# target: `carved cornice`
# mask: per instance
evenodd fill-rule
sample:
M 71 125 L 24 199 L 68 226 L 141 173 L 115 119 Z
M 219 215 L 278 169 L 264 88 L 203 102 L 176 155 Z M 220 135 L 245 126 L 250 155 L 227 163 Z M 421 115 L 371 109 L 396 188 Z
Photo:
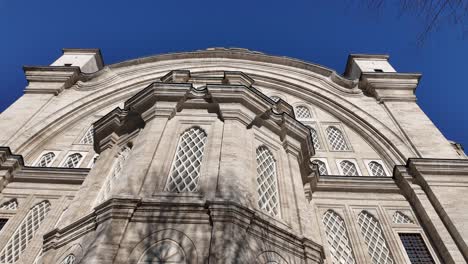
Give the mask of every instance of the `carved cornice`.
M 23 69 L 25 73 L 28 84 L 24 92 L 27 93 L 46 93 L 57 95 L 65 89 L 69 88 L 79 80 L 81 73 L 80 68 L 75 66 L 24 66 Z
M 414 177 L 415 181 L 421 184 L 424 182 L 433 186 L 449 186 L 468 187 L 468 159 L 409 159 L 406 166 L 408 173 Z
M 236 225 L 258 239 L 265 241 L 297 257 L 311 259 L 320 264 L 325 256 L 321 245 L 299 234 L 295 233 L 290 229 L 279 225 L 255 211 L 241 205 L 227 201 L 207 201 L 199 200 L 179 202 L 173 199 L 138 199 L 119 197 L 113 197 L 97 207 L 93 212 L 79 219 L 66 227 L 52 230 L 44 235 L 44 251 L 60 248 L 70 242 L 98 229 L 99 225 L 114 219 L 125 219 L 131 222 L 175 224 L 203 224 L 213 226 L 217 223 L 223 226 L 228 223 Z
M 361 76 L 359 87 L 367 95 L 374 97 L 379 101 L 416 101 L 415 91 L 421 77 L 421 74 L 417 73 L 387 73 L 363 72 Z

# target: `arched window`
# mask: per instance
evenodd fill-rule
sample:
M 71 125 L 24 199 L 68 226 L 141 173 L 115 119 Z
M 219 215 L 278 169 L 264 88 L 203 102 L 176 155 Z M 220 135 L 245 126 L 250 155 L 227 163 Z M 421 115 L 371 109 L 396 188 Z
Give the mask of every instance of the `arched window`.
M 332 257 L 332 263 L 335 264 L 343 264 L 341 263 L 351 264 L 355 263 L 355 261 L 352 248 L 350 244 L 346 228 L 344 221 L 338 214 L 331 210 L 327 210 L 321 219 L 325 227 L 325 231 L 330 250 Z
M 116 159 L 115 159 L 111 172 L 107 177 L 100 191 L 97 199 L 98 203 L 100 203 L 108 198 L 118 182 L 119 179 L 121 175 L 123 167 L 125 162 L 129 156 L 130 155 L 131 147 L 127 146 L 124 146 L 119 152 Z
M 71 168 L 77 168 L 82 158 L 82 155 L 79 153 L 74 153 L 70 155 L 66 158 L 66 159 L 62 166 L 62 167 Z
M 12 199 L 8 201 L 3 203 L 0 207 L 0 209 L 7 210 L 16 210 L 18 208 L 18 204 L 17 199 Z
M 325 163 L 326 162 L 324 162 L 320 160 L 314 160 L 312 161 L 318 165 L 318 167 L 320 175 L 328 175 L 328 172 L 327 167 Z
M 379 222 L 371 214 L 366 211 L 362 211 L 358 216 L 358 223 L 362 235 L 368 248 L 368 253 L 371 257 L 372 263 L 377 264 L 393 264 L 394 262 L 380 226 Z
M 81 137 L 80 144 L 93 144 L 93 127 L 91 126 L 86 132 L 82 138 Z
M 295 109 L 295 115 L 298 120 L 311 119 L 312 117 L 310 110 L 305 106 L 297 106 Z
M 313 145 L 316 150 L 319 149 L 321 149 L 321 146 L 319 138 L 317 131 L 313 128 L 309 126 L 311 136 Z
M 163 240 L 158 242 L 150 248 L 144 252 L 144 253 L 140 258 L 137 263 L 138 264 L 159 263 L 163 264 L 170 263 L 179 264 L 183 264 L 187 263 L 186 255 L 183 249 L 176 243 L 172 241 L 168 240 Z
M 412 219 L 410 217 L 399 211 L 395 211 L 395 212 L 392 217 L 392 222 L 398 224 L 406 224 L 410 223 L 410 224 L 414 223 Z
M 384 169 L 382 165 L 375 161 L 370 161 L 368 165 L 370 170 L 371 175 L 374 176 L 387 176 Z
M 6 245 L 0 253 L 0 263 L 12 263 L 16 262 L 19 258 L 21 254 L 25 249 L 34 236 L 41 223 L 42 223 L 50 209 L 50 203 L 47 201 L 42 201 L 30 209 L 28 213 L 12 236 L 9 240 Z
M 266 147 L 262 146 L 256 149 L 257 171 L 257 190 L 259 197 L 258 206 L 259 204 L 260 209 L 264 210 L 271 215 L 276 216 L 279 214 L 279 197 L 277 184 L 277 180 L 276 163 L 271 152 L 266 148 Z
M 356 166 L 353 162 L 346 160 L 344 160 L 339 163 L 342 173 L 345 176 L 359 176 L 359 174 Z
M 193 127 L 183 133 L 180 137 L 170 174 L 165 189 L 166 191 L 175 192 L 192 192 L 197 191 L 201 165 L 204 151 L 205 144 L 207 137 L 206 133 L 202 129 Z
M 55 158 L 55 154 L 52 152 L 48 152 L 44 154 L 43 154 L 40 159 L 39 159 L 35 165 L 35 166 L 40 167 L 49 167 L 54 159 Z
M 326 131 L 329 143 L 332 149 L 332 150 L 339 151 L 349 150 L 349 148 L 341 131 L 337 128 L 333 126 L 331 126 L 326 129 Z
M 62 261 L 61 264 L 74 264 L 76 260 L 75 256 L 72 254 L 67 255 Z

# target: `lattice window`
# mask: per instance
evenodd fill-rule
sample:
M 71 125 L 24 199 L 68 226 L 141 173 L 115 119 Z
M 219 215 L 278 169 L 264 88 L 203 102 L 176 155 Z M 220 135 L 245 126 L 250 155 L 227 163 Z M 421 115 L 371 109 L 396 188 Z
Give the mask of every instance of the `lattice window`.
M 274 216 L 277 216 L 279 213 L 279 198 L 277 182 L 276 162 L 271 152 L 266 148 L 266 147 L 262 146 L 256 149 L 257 171 L 257 184 L 258 182 L 257 190 L 259 197 L 258 205 L 261 209 Z
M 399 236 L 405 249 L 408 256 L 412 264 L 426 264 L 435 263 L 435 262 L 430 253 L 420 233 L 400 233 Z
M 275 103 L 279 101 L 281 98 L 277 96 L 270 96 L 270 100 L 271 98 Z
M 362 235 L 368 248 L 368 253 L 371 257 L 372 263 L 377 264 L 393 264 L 394 262 L 388 247 L 379 223 L 371 214 L 366 211 L 362 211 L 358 217 L 358 223 Z
M 359 174 L 356 166 L 353 162 L 346 160 L 344 160 L 339 163 L 339 164 L 342 170 L 342 174 L 345 176 L 359 176 Z
M 81 137 L 80 144 L 93 144 L 93 133 L 94 131 L 92 125 L 86 132 L 82 138 Z
M 318 165 L 318 167 L 320 175 L 328 175 L 328 172 L 327 167 L 325 163 L 326 162 L 324 162 L 320 160 L 313 160 L 314 163 Z
M 410 224 L 414 223 L 412 219 L 408 216 L 399 211 L 395 211 L 395 212 L 392 217 L 392 222 L 398 224 Z
M 66 159 L 62 166 L 62 167 L 71 168 L 77 168 L 82 158 L 82 155 L 79 153 L 74 153 L 70 155 L 66 158 Z
M 321 149 L 321 146 L 319 137 L 317 132 L 314 128 L 310 127 L 308 128 L 310 128 L 310 132 L 314 148 L 317 149 Z
M 8 221 L 8 219 L 2 218 L 0 218 L 0 231 L 1 231 Z
M 16 210 L 18 207 L 18 203 L 16 199 L 12 199 L 8 201 L 3 203 L 0 207 L 0 209 L 7 210 Z
M 66 256 L 61 263 L 62 264 L 74 264 L 76 260 L 75 256 L 72 254 L 70 254 Z
M 377 162 L 373 161 L 372 161 L 368 164 L 372 176 L 387 176 L 387 175 L 382 165 Z
M 330 251 L 332 256 L 332 264 L 351 264 L 355 263 L 352 247 L 351 247 L 346 228 L 344 221 L 339 215 L 331 210 L 328 210 L 323 216 L 322 221 L 325 227 L 325 232 L 327 237 L 327 241 L 330 247 Z
M 43 154 L 39 160 L 37 162 L 35 166 L 40 167 L 49 167 L 54 159 L 55 157 L 55 153 L 51 152 L 46 152 L 48 153 Z
M 107 199 L 111 194 L 118 182 L 122 172 L 124 165 L 125 162 L 128 158 L 130 154 L 131 148 L 128 146 L 124 146 L 120 151 L 117 157 L 111 170 L 111 174 L 107 176 L 107 177 L 101 189 L 97 200 L 98 202 L 99 203 Z
M 337 128 L 333 126 L 331 126 L 326 129 L 326 131 L 329 143 L 332 149 L 332 150 L 339 151 L 349 150 L 349 148 L 347 144 L 346 143 L 343 133 Z
M 163 240 L 155 244 L 142 255 L 136 264 L 160 263 L 171 263 L 178 264 L 187 263 L 186 255 L 183 249 L 177 244 L 171 241 L 167 240 Z
M 297 119 L 311 119 L 312 117 L 310 110 L 305 106 L 297 106 L 295 109 L 295 114 Z
M 176 155 L 173 162 L 170 174 L 165 190 L 172 192 L 192 192 L 197 191 L 201 165 L 207 136 L 203 130 L 199 128 L 191 128 L 183 133 L 180 137 L 176 152 Z
M 0 263 L 12 263 L 16 262 L 19 258 L 21 254 L 25 249 L 34 236 L 41 223 L 42 223 L 50 209 L 50 203 L 47 201 L 42 201 L 30 209 L 28 213 L 19 226 L 19 228 L 15 231 L 13 235 L 9 240 L 6 245 L 0 253 Z

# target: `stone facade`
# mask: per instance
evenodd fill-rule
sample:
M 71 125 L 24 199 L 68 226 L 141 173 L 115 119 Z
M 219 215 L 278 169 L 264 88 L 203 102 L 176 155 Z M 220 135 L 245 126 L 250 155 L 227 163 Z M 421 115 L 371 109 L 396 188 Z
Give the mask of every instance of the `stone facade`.
M 466 263 L 468 256 L 468 214 L 466 208 L 468 185 L 468 160 L 459 145 L 446 139 L 417 105 L 415 92 L 421 74 L 399 73 L 390 64 L 386 55 L 350 55 L 343 76 L 324 67 L 289 58 L 272 56 L 247 50 L 217 48 L 199 51 L 160 55 L 105 65 L 98 49 L 64 49 L 64 54 L 49 66 L 24 66 L 28 84 L 23 95 L 0 115 L 0 263 L 132 263 L 411 263 Z

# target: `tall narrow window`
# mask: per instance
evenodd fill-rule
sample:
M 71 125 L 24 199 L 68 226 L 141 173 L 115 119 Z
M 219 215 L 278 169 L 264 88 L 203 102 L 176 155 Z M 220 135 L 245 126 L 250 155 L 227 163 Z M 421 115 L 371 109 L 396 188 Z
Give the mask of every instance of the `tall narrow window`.
M 169 177 L 165 189 L 166 191 L 175 192 L 192 192 L 197 191 L 201 165 L 207 136 L 206 134 L 202 129 L 193 127 L 183 133 L 180 138 L 179 141 Z
M 370 161 L 368 165 L 372 176 L 387 176 L 384 169 L 382 165 L 375 161 Z
M 313 128 L 309 126 L 311 136 L 313 145 L 315 150 L 321 149 L 321 146 L 319 138 L 317 131 Z
M 80 141 L 80 144 L 93 144 L 93 127 L 91 126 L 86 132 L 83 136 Z
M 277 216 L 279 213 L 279 197 L 277 184 L 277 180 L 276 163 L 271 152 L 266 148 L 266 147 L 262 146 L 256 149 L 257 171 L 257 189 L 259 197 L 258 205 L 261 209 L 274 216 Z
M 392 217 L 392 222 L 396 224 L 410 224 L 414 223 L 412 219 L 410 217 L 399 211 L 395 211 L 395 212 Z
M 400 233 L 399 236 L 405 249 L 408 256 L 412 264 L 430 264 L 435 262 L 430 253 L 420 233 Z
M 18 203 L 16 199 L 12 199 L 8 201 L 3 203 L 0 207 L 0 209 L 7 210 L 16 210 L 18 207 Z
M 62 264 L 74 264 L 76 260 L 75 256 L 72 254 L 70 254 L 66 256 L 61 263 Z
M 323 216 L 322 221 L 325 227 L 325 231 L 330 250 L 332 257 L 332 264 L 351 264 L 355 263 L 355 261 L 352 248 L 350 244 L 346 228 L 344 221 L 338 214 L 331 210 L 328 210 Z
M 298 120 L 311 119 L 312 117 L 310 110 L 305 106 L 297 106 L 295 109 L 295 113 L 296 117 Z
M 111 174 L 107 176 L 107 177 L 102 187 L 97 200 L 98 202 L 99 203 L 107 199 L 110 195 L 112 191 L 115 187 L 118 182 L 119 182 L 120 178 L 124 165 L 125 161 L 126 161 L 130 154 L 131 148 L 128 146 L 124 146 L 119 152 L 117 157 L 111 170 Z
M 366 211 L 362 211 L 358 217 L 358 223 L 362 235 L 368 248 L 368 253 L 371 257 L 372 263 L 377 264 L 393 264 L 394 262 L 380 226 L 379 222 L 371 214 Z
M 8 221 L 8 219 L 4 218 L 0 218 L 0 231 L 1 231 Z
M 19 228 L 15 231 L 13 235 L 9 240 L 6 245 L 0 253 L 0 263 L 12 263 L 16 262 L 19 258 L 21 254 L 25 249 L 34 236 L 41 223 L 42 223 L 50 209 L 50 203 L 47 201 L 42 201 L 30 209 L 28 213 L 19 226 Z
M 35 165 L 35 166 L 40 167 L 49 167 L 54 159 L 55 158 L 55 154 L 52 152 L 48 152 L 44 154 L 43 154 L 40 159 L 39 159 Z
M 353 162 L 346 160 L 344 160 L 339 163 L 342 173 L 345 176 L 359 176 L 359 174 L 356 166 Z
M 72 153 L 74 154 L 69 155 L 62 166 L 62 167 L 71 168 L 77 168 L 82 158 L 82 155 L 79 153 Z
M 326 162 L 324 162 L 320 160 L 314 160 L 313 162 L 317 164 L 319 171 L 320 175 L 328 175 L 328 172 L 327 167 L 325 163 Z
M 331 146 L 332 150 L 339 151 L 349 150 L 349 148 L 347 144 L 346 143 L 344 136 L 341 131 L 337 128 L 333 126 L 331 126 L 326 129 L 326 132 L 330 146 Z

